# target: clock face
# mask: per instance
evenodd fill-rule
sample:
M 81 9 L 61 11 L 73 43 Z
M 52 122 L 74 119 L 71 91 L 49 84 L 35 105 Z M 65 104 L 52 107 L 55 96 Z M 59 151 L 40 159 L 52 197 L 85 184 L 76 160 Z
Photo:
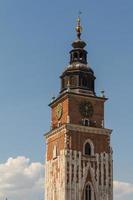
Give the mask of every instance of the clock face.
M 56 108 L 56 115 L 58 119 L 58 121 L 61 117 L 63 112 L 63 108 L 61 103 L 59 103 Z
M 81 102 L 79 108 L 81 115 L 88 118 L 92 117 L 93 113 L 93 108 L 92 104 L 88 101 L 83 101 L 85 102 Z

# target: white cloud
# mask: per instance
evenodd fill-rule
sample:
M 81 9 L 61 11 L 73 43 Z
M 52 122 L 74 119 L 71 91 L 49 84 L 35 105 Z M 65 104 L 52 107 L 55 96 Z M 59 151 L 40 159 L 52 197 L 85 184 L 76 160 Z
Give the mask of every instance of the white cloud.
M 114 194 L 115 200 L 120 200 L 124 199 L 128 200 L 129 199 L 133 199 L 133 184 L 124 182 L 116 181 L 114 181 Z
M 0 199 L 5 199 L 5 197 L 8 197 L 8 199 L 19 200 L 41 200 L 43 199 L 44 181 L 44 168 L 42 164 L 40 163 L 35 162 L 31 163 L 29 159 L 24 157 L 18 157 L 16 158 L 9 158 L 6 163 L 2 164 L 0 164 Z
M 5 198 L 6 196 L 10 200 L 43 200 L 44 184 L 44 167 L 41 163 L 37 162 L 32 162 L 31 164 L 30 159 L 29 159 L 25 157 L 19 157 L 15 158 L 9 158 L 5 163 L 1 164 L 0 165 L 0 200 Z M 114 181 L 114 200 L 132 200 L 133 198 L 133 184 L 124 182 L 116 181 Z

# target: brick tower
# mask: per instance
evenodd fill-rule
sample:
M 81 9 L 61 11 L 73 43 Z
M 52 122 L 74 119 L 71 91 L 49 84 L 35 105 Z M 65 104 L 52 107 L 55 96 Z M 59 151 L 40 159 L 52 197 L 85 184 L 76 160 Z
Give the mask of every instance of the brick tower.
M 46 142 L 45 180 L 45 200 L 113 200 L 113 179 L 112 152 L 110 144 L 110 140 L 111 130 L 104 127 L 104 104 L 107 99 L 104 94 L 100 97 L 95 94 L 95 76 L 93 71 L 87 63 L 87 52 L 84 48 L 87 44 L 81 40 L 81 29 L 80 18 L 78 18 L 76 27 L 77 39 L 72 44 L 73 49 L 70 52 L 70 64 L 64 71 L 60 77 L 61 79 L 61 89 L 57 98 L 54 98 L 50 104 L 51 110 L 51 130 L 45 134 Z

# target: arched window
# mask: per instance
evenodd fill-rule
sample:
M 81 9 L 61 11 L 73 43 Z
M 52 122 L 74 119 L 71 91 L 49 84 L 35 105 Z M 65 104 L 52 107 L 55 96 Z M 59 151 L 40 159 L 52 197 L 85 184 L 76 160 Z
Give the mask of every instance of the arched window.
M 70 76 L 70 85 L 71 87 L 76 86 L 76 77 L 74 76 Z
M 93 142 L 89 139 L 87 139 L 83 145 L 83 155 L 93 156 L 94 154 L 94 147 Z
M 83 58 L 83 56 L 82 51 L 79 55 L 81 61 Z
M 90 120 L 86 119 L 83 119 L 82 122 L 84 126 L 90 126 Z
M 92 192 L 90 184 L 87 184 L 85 190 L 85 200 L 92 200 Z
M 73 60 L 78 60 L 78 53 L 76 52 L 74 52 L 73 56 Z
M 91 155 L 91 148 L 90 143 L 87 142 L 85 145 L 85 155 Z
M 84 76 L 82 80 L 82 86 L 84 87 L 88 87 L 88 81 L 87 77 Z

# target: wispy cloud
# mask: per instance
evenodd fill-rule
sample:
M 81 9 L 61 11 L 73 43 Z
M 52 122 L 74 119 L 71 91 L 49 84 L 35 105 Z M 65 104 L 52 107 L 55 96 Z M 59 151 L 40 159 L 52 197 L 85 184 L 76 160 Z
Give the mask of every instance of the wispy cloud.
M 44 186 L 44 167 L 41 163 L 37 162 L 30 162 L 30 159 L 27 158 L 23 156 L 15 158 L 9 158 L 5 163 L 1 164 L 0 165 L 0 199 L 5 199 L 5 197 L 8 197 L 8 199 L 19 200 L 25 200 L 23 199 L 30 200 L 42 200 L 43 198 Z M 114 200 L 132 200 L 133 198 L 133 184 L 124 182 L 116 181 L 114 181 Z

